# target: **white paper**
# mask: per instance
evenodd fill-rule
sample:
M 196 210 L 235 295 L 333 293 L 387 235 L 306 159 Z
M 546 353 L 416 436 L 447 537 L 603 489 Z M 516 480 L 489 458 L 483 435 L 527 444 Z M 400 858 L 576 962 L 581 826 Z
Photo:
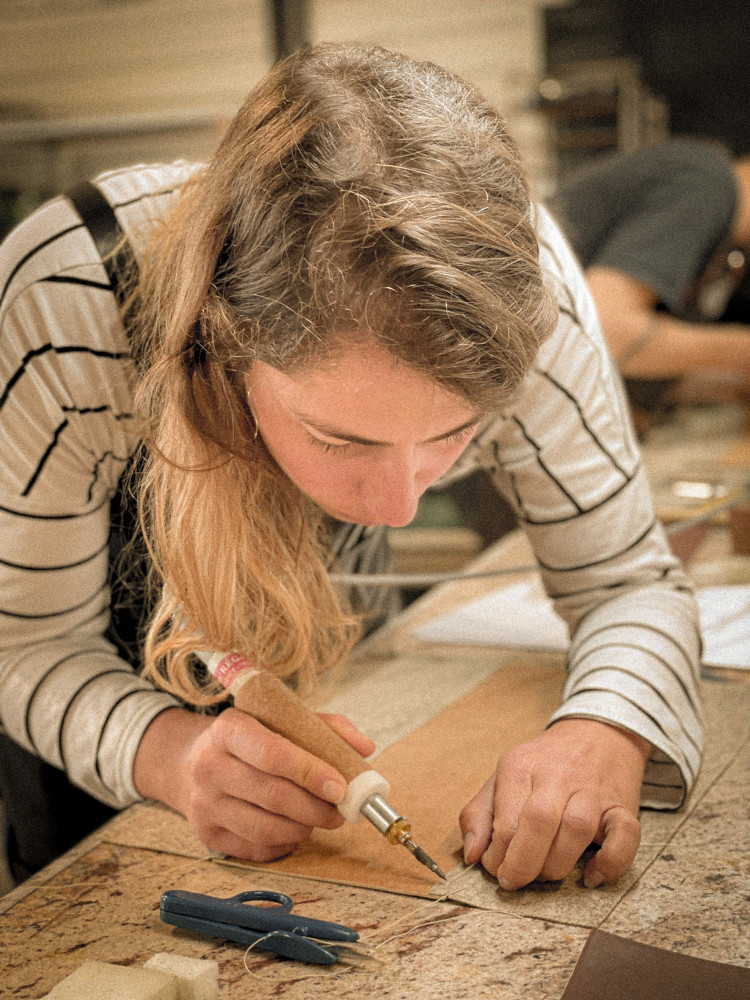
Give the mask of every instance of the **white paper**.
M 471 645 L 489 645 L 545 651 L 566 651 L 569 644 L 567 628 L 543 590 L 539 577 L 531 581 L 518 583 L 492 592 L 415 629 L 414 634 L 424 641 Z M 750 670 L 750 585 L 729 585 L 725 586 L 699 588 L 696 592 L 704 641 L 703 664 L 708 665 Z
M 474 645 L 498 645 L 510 648 L 522 648 L 546 651 L 565 651 L 569 646 L 568 628 L 555 612 L 551 601 L 546 595 L 538 577 L 532 581 L 522 582 L 492 592 L 468 604 L 415 629 L 415 636 L 426 641 Z
M 703 663 L 708 666 L 722 666 L 750 670 L 750 585 L 729 585 L 699 588 L 696 592 L 704 638 L 704 648 Z

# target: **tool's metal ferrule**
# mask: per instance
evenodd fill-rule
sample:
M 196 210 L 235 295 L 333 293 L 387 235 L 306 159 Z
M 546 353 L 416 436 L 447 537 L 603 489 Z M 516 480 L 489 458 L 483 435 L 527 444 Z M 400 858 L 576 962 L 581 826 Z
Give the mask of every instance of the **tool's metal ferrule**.
M 393 825 L 404 818 L 401 814 L 391 807 L 389 803 L 379 794 L 375 793 L 371 795 L 365 800 L 360 808 L 360 812 L 382 833 L 386 836 Z

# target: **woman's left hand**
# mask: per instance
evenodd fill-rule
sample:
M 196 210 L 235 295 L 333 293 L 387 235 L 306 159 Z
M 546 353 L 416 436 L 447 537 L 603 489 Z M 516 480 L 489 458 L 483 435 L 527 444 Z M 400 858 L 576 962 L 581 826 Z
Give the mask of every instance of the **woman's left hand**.
M 652 747 L 647 742 L 634 734 L 597 720 L 572 718 L 560 720 L 536 738 L 515 747 L 502 756 L 494 774 L 464 809 L 459 817 L 464 838 L 464 855 L 467 863 L 480 862 L 506 891 L 520 888 L 535 879 L 556 880 L 566 877 L 591 841 L 602 846 L 584 868 L 584 882 L 589 888 L 616 878 L 630 867 L 640 842 L 639 801 L 644 768 Z

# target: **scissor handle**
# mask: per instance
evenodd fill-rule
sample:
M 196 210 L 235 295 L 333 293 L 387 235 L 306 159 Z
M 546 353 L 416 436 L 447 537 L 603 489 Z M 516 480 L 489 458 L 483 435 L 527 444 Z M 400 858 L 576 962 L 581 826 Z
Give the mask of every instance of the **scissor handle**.
M 331 941 L 348 942 L 358 940 L 359 936 L 355 930 L 340 924 L 292 914 L 293 900 L 285 894 L 269 890 L 248 890 L 228 898 L 216 897 L 179 889 L 165 891 L 161 898 L 160 912 L 163 920 L 183 926 L 198 926 L 205 931 L 210 922 L 220 928 L 212 933 L 220 933 L 222 926 L 236 925 L 244 930 L 262 932 L 275 931 L 284 932 Z M 278 904 L 270 907 L 243 904 L 264 901 Z M 176 920 L 177 916 L 194 921 L 191 925 Z
M 269 890 L 252 890 L 248 891 L 244 891 L 232 897 L 229 897 L 222 901 L 229 903 L 242 903 L 254 901 L 266 901 L 276 903 L 281 911 L 286 913 L 290 913 L 293 907 L 293 900 L 287 895 L 283 893 Z M 273 913 L 273 908 L 269 908 Z

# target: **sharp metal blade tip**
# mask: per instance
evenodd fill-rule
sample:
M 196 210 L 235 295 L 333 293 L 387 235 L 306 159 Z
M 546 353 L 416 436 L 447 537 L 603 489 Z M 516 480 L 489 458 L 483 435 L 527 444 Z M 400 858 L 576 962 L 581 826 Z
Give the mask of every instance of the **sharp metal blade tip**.
M 423 864 L 435 873 L 440 878 L 445 881 L 446 880 L 446 876 L 432 858 L 420 847 L 415 847 L 414 856 Z

